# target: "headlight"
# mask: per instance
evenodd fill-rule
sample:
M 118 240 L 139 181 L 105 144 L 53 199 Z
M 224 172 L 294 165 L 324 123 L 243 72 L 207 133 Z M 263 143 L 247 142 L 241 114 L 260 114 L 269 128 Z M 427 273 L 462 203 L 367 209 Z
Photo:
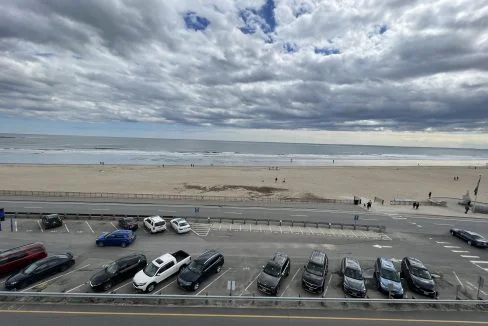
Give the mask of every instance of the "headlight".
M 10 286 L 11 285 L 14 285 L 18 283 L 18 281 L 9 281 Z

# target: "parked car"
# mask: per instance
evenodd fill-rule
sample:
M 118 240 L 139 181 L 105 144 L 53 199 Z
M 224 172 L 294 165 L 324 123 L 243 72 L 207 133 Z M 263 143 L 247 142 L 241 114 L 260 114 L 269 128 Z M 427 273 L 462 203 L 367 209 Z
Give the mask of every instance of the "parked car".
M 378 257 L 375 264 L 375 268 L 374 277 L 376 281 L 377 286 L 380 291 L 384 293 L 391 294 L 395 298 L 403 298 L 404 293 L 399 273 L 396 270 L 391 260 L 384 257 Z
M 167 229 L 165 220 L 159 216 L 150 216 L 152 217 L 148 217 L 143 220 L 144 226 L 150 233 L 164 232 Z
M 59 214 L 48 214 L 50 215 L 45 215 L 41 217 L 41 223 L 44 229 L 46 229 L 55 228 L 63 225 L 63 223 L 61 217 L 60 218 Z
M 265 293 L 265 294 L 276 295 L 278 294 L 280 286 L 283 280 L 289 275 L 290 269 L 290 260 L 288 256 L 283 253 L 277 252 L 272 259 L 267 262 L 259 276 L 257 280 L 257 287 L 259 291 Z
M 106 246 L 118 246 L 125 247 L 129 245 L 135 241 L 136 235 L 132 231 L 128 230 L 114 230 L 116 231 L 102 233 L 98 238 L 97 236 L 96 242 L 97 246 L 101 247 Z
M 362 298 L 366 297 L 367 292 L 363 275 L 361 267 L 358 259 L 351 257 L 346 257 L 342 259 L 341 266 L 341 274 L 343 277 L 343 287 L 344 293 L 353 297 L 357 297 Z
M 14 248 L 0 252 L 0 276 L 6 275 L 11 273 L 16 272 L 28 265 L 43 258 L 47 257 L 47 253 L 45 248 L 43 244 L 39 242 L 24 245 Z
M 5 282 L 5 289 L 10 290 L 23 288 L 31 284 L 41 280 L 47 277 L 66 270 L 75 264 L 75 260 L 72 253 L 68 252 L 67 253 L 50 256 L 37 261 L 29 265 L 17 273 L 10 276 Z
M 199 257 L 191 261 L 189 265 L 181 270 L 177 278 L 177 282 L 178 286 L 184 289 L 195 291 L 199 289 L 201 283 L 211 275 L 215 274 L 220 272 L 224 263 L 224 256 L 220 253 L 215 250 L 208 250 L 200 255 Z
M 91 288 L 96 291 L 108 291 L 114 285 L 133 276 L 147 265 L 147 260 L 146 256 L 140 253 L 134 253 L 118 259 L 109 264 L 104 266 L 104 268 L 93 275 L 90 279 L 89 283 Z
M 118 220 L 118 226 L 120 229 L 127 230 L 136 231 L 138 228 L 138 224 L 136 220 L 134 218 L 130 217 L 123 217 Z
M 133 278 L 133 286 L 137 289 L 142 291 L 151 292 L 153 291 L 156 285 L 167 279 L 177 273 L 191 263 L 191 256 L 184 251 L 180 250 L 173 253 L 167 253 L 155 259 L 142 270 L 139 271 Z
M 467 244 L 471 246 L 475 246 L 481 248 L 487 248 L 488 246 L 488 240 L 481 235 L 477 233 L 467 230 L 459 229 L 455 228 L 451 228 L 449 233 L 453 236 L 457 237 L 467 242 Z
M 180 234 L 182 233 L 186 233 L 190 231 L 191 231 L 191 227 L 187 221 L 183 218 L 175 218 L 171 220 L 170 223 L 172 227 L 176 232 Z
M 418 259 L 410 257 L 406 257 L 402 259 L 401 267 L 401 271 L 402 277 L 406 280 L 408 285 L 412 291 L 423 294 L 427 296 L 436 297 L 437 295 L 436 286 L 435 282 L 430 273 L 423 263 Z
M 311 254 L 308 263 L 304 267 L 302 275 L 302 287 L 307 291 L 313 293 L 323 293 L 325 286 L 325 282 L 326 276 L 328 272 L 328 258 L 324 251 L 314 250 Z

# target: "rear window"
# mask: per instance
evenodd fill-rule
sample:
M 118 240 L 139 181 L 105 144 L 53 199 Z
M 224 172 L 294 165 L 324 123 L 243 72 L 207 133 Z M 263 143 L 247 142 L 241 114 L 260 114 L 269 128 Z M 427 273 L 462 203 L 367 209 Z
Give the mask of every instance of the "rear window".
M 165 222 L 163 221 L 159 222 L 157 222 L 156 221 L 155 226 L 164 226 L 165 224 Z

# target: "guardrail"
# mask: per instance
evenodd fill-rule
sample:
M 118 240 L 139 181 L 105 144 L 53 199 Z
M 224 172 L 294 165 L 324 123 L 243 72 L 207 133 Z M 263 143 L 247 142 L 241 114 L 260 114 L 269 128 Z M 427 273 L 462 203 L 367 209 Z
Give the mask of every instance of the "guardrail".
M 313 221 L 301 221 L 282 219 L 254 218 L 211 217 L 179 216 L 176 217 L 182 217 L 191 222 L 200 223 L 221 223 L 225 222 L 233 224 L 258 224 L 282 226 L 294 226 L 313 227 L 317 228 L 321 227 L 325 228 L 344 229 L 351 229 L 355 230 L 360 229 L 364 229 L 368 231 L 375 230 L 382 233 L 386 232 L 386 227 L 382 225 L 373 225 L 353 223 L 328 222 L 324 221 L 319 222 Z M 111 220 L 115 220 L 122 217 L 131 217 L 139 221 L 148 216 L 148 215 L 114 214 L 70 213 L 58 213 L 63 219 L 86 220 L 102 220 L 106 219 Z M 40 218 L 44 215 L 52 214 L 48 212 L 5 212 L 5 218 Z M 177 216 L 165 216 L 162 218 L 171 219 Z
M 408 200 L 399 200 L 393 199 L 395 200 L 390 201 L 390 205 L 413 205 L 413 203 L 417 202 L 422 206 L 432 206 L 447 207 L 447 202 L 445 201 L 426 200 L 422 201 Z
M 251 197 L 216 196 L 200 195 L 178 195 L 156 194 L 113 193 L 85 192 L 62 192 L 40 191 L 8 190 L 0 190 L 0 196 L 15 196 L 48 197 L 86 198 L 131 199 L 171 200 L 204 201 L 239 202 L 256 202 L 279 203 L 325 203 L 348 204 L 354 204 L 353 199 L 337 199 L 315 198 L 311 199 L 299 198 L 281 198 Z
M 259 296 L 229 296 L 189 295 L 125 294 L 83 293 L 32 292 L 16 292 L 0 291 L 0 299 L 6 302 L 5 298 L 16 299 L 20 298 L 69 300 L 74 301 L 84 300 L 92 303 L 97 302 L 106 301 L 112 303 L 116 302 L 125 303 L 129 302 L 134 303 L 150 303 L 152 300 L 159 304 L 164 303 L 182 303 L 186 304 L 191 303 L 202 304 L 231 303 L 248 303 L 253 304 L 257 302 L 264 303 L 272 303 L 276 304 L 289 302 L 299 304 L 307 302 L 316 303 L 324 305 L 331 303 L 372 304 L 391 304 L 395 305 L 408 304 L 413 305 L 418 304 L 425 305 L 429 304 L 438 306 L 445 305 L 464 305 L 488 308 L 488 300 L 456 300 L 434 299 L 382 299 L 360 298 L 349 298 L 339 297 L 335 298 L 319 297 L 281 297 Z

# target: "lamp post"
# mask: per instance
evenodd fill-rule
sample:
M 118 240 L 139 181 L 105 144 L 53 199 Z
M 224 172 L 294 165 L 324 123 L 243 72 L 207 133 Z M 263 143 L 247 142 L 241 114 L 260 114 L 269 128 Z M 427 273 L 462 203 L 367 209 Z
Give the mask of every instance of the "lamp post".
M 476 206 L 477 198 L 479 190 L 479 187 L 482 175 L 480 173 L 479 175 L 479 179 L 476 187 L 474 191 L 475 197 L 474 201 L 473 206 L 472 212 L 475 213 L 476 211 Z

